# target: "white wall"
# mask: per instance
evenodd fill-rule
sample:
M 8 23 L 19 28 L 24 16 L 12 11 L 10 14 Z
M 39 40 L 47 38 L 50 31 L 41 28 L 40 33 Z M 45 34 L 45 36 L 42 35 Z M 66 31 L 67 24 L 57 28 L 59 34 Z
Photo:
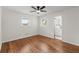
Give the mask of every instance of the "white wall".
M 40 23 L 39 34 L 45 36 L 53 38 L 54 36 L 54 28 L 53 30 L 54 26 L 53 19 L 50 15 L 42 15 L 44 16 L 40 16 Z M 42 26 L 41 21 L 43 19 L 47 21 L 47 25 L 46 26 Z
M 2 35 L 1 28 L 2 30 L 1 25 L 1 6 L 0 8 L 0 48 L 1 50 L 1 45 L 2 41 L 1 43 L 2 37 L 1 38 Z
M 34 35 L 38 34 L 37 33 L 37 17 L 32 15 L 25 15 L 21 13 L 13 11 L 14 10 L 8 10 L 10 9 L 3 8 L 2 11 L 2 42 L 10 41 L 21 38 L 28 37 Z M 24 26 L 22 26 L 21 21 L 21 16 L 26 16 L 28 18 L 29 22 L 29 24 Z
M 50 13 L 46 15 L 40 16 L 40 20 L 44 18 L 47 20 L 48 20 L 48 25 L 45 27 L 41 27 L 40 25 L 40 34 L 46 36 L 53 38 L 54 29 L 53 31 L 54 28 L 52 27 L 54 26 L 53 21 L 53 17 L 60 16 L 62 16 L 63 24 L 63 29 L 62 33 L 63 35 L 63 39 L 62 40 L 69 43 L 77 45 L 79 45 L 79 7 L 75 7 L 77 8 L 74 8 L 63 11 L 55 13 Z M 52 21 L 52 25 L 51 23 Z
M 78 8 L 74 8 L 66 11 L 64 12 L 63 13 L 63 40 L 70 43 L 77 45 L 79 45 L 79 6 Z

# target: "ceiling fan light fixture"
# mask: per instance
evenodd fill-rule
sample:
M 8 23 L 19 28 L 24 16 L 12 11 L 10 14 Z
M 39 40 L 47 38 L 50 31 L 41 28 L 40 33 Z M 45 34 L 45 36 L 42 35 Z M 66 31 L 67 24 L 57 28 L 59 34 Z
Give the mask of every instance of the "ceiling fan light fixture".
M 39 10 L 35 11 L 38 13 L 41 11 Z
M 38 15 L 40 12 L 40 10 L 39 10 L 36 11 Z

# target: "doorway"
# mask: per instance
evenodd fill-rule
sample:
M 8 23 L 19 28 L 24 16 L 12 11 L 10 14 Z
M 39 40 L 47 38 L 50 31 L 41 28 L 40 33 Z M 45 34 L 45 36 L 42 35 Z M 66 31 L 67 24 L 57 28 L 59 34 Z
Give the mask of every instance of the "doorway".
M 55 17 L 54 18 L 54 37 L 55 39 L 59 39 L 62 40 L 62 16 L 57 16 Z

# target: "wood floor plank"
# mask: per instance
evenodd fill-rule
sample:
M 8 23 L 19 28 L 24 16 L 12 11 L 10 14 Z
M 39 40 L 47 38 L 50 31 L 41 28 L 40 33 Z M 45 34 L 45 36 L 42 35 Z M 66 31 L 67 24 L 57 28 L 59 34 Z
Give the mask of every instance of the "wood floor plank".
M 26 38 L 21 39 L 8 42 L 2 43 L 2 45 L 1 52 L 4 53 L 79 53 L 79 46 L 77 46 L 64 42 L 60 40 L 54 39 L 39 35 L 35 35 L 37 36 L 34 36 Z

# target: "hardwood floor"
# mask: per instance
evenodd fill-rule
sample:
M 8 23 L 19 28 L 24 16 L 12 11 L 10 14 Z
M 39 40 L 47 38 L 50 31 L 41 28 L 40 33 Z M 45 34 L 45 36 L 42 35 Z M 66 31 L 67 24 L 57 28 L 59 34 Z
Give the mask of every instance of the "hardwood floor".
M 67 43 L 61 41 L 56 39 L 52 39 L 44 36 L 38 35 L 30 37 L 17 40 L 8 42 L 2 44 L 1 52 L 4 53 L 33 53 L 31 52 L 36 53 L 79 53 L 79 46 L 77 46 Z

